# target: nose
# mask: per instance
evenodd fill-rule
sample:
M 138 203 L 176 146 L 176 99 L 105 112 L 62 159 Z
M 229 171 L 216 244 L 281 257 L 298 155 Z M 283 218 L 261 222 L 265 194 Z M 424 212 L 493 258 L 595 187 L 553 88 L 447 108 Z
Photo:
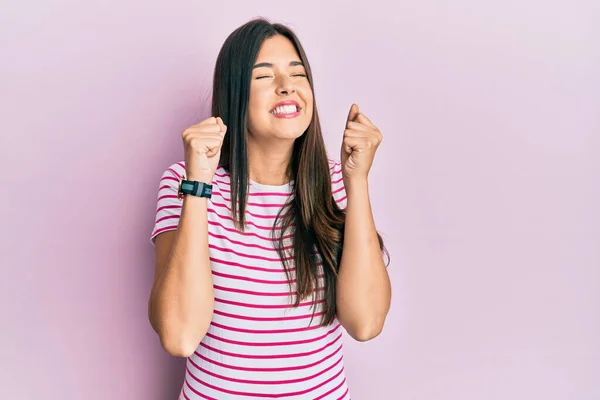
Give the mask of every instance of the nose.
M 280 77 L 277 82 L 277 87 L 276 91 L 278 95 L 289 95 L 296 92 L 293 83 L 289 77 L 285 76 L 280 76 Z

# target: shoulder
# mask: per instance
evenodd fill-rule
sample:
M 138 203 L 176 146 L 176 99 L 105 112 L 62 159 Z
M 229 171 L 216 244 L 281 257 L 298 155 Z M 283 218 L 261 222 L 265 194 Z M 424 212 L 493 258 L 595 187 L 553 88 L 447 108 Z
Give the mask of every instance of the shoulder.
M 185 175 L 185 163 L 182 161 L 169 165 L 163 173 L 163 179 L 168 177 L 175 178 L 179 180 L 181 176 Z

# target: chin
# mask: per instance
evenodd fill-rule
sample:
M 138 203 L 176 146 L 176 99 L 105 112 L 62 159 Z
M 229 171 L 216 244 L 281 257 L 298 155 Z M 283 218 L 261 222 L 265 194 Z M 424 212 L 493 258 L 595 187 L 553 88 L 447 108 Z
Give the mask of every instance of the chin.
M 293 126 L 283 126 L 273 127 L 273 132 L 275 137 L 283 139 L 296 139 L 302 136 L 308 127 L 308 124 L 289 124 Z
M 302 136 L 305 130 L 301 131 L 295 130 L 296 131 L 291 131 L 283 132 L 279 131 L 275 136 L 279 139 L 294 140 Z

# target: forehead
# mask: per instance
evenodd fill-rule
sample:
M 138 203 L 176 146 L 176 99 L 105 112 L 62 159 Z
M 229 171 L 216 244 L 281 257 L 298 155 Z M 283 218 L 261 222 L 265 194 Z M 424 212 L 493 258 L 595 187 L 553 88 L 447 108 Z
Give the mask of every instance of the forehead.
M 300 58 L 294 46 L 290 40 L 281 35 L 276 35 L 264 41 L 257 56 L 257 62 L 264 62 L 288 64 L 291 61 L 300 61 Z

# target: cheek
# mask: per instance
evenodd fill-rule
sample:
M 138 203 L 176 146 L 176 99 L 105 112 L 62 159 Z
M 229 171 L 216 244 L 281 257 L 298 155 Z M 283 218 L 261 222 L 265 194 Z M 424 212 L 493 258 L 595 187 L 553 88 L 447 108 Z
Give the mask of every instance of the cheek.
M 307 86 L 301 88 L 302 91 L 301 94 L 308 107 L 312 109 L 313 105 L 313 94 L 309 84 L 305 85 Z
M 251 130 L 253 125 L 261 125 L 261 120 L 265 119 L 264 115 L 264 110 L 267 106 L 265 101 L 265 97 L 258 88 L 251 88 L 249 101 L 248 118 Z
M 310 90 L 303 96 L 305 101 L 308 114 L 312 115 L 312 112 L 314 104 L 312 92 Z

